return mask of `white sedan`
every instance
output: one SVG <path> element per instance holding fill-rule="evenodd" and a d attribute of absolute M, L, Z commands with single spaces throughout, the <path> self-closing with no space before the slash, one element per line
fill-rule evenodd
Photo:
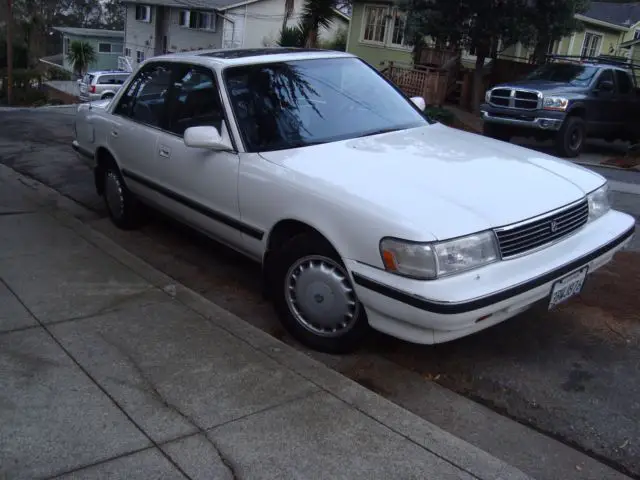
<path fill-rule="evenodd" d="M 432 344 L 460 338 L 504 321 L 542 300 L 551 308 L 580 292 L 587 275 L 612 259 L 634 234 L 634 218 L 610 208 L 606 180 L 598 174 L 565 161 L 506 143 L 442 126 L 423 113 L 423 99 L 408 99 L 371 67 L 353 55 L 337 52 L 281 49 L 196 51 L 159 57 L 144 62 L 112 101 L 78 106 L 74 149 L 95 161 L 95 183 L 115 224 L 123 228 L 137 227 L 144 218 L 144 205 L 157 208 L 261 263 L 265 288 L 287 330 L 306 346 L 329 352 L 346 352 L 358 346 L 370 327 L 410 342 Z"/>

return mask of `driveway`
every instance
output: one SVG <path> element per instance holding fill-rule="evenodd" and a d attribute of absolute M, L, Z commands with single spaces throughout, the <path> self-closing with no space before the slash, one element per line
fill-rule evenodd
<path fill-rule="evenodd" d="M 630 250 L 619 255 L 617 260 L 591 277 L 583 296 L 552 312 L 538 308 L 477 335 L 434 347 L 417 346 L 375 334 L 362 352 L 344 357 L 307 353 L 448 431 L 517 466 L 536 478 L 612 479 L 598 470 L 599 461 L 640 478 L 640 375 L 640 300 L 636 292 L 640 281 L 640 242 L 636 238 Z M 261 295 L 259 267 L 225 248 L 159 216 L 141 231 L 129 233 L 116 230 L 105 217 L 102 205 L 93 191 L 91 171 L 70 150 L 73 108 L 32 111 L 0 112 L 0 162 L 55 188 L 93 211 L 92 225 L 152 265 L 263 330 L 292 344 Z M 631 187 L 625 192 L 614 192 L 614 205 L 640 218 L 640 196 L 632 193 L 640 182 L 637 172 L 600 171 Z M 552 465 L 540 458 L 554 458 Z"/>

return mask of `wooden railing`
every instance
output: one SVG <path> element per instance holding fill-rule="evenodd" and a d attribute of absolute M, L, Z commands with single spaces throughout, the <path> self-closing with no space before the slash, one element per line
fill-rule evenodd
<path fill-rule="evenodd" d="M 395 65 L 392 61 L 389 65 L 381 72 L 408 96 L 422 96 L 427 104 L 438 106 L 442 105 L 446 96 L 448 75 L 446 71 L 442 71 L 437 69 L 422 67 L 411 67 Z"/>

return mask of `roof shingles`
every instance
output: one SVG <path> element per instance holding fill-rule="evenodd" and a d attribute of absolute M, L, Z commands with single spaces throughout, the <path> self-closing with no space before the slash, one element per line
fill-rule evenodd
<path fill-rule="evenodd" d="M 591 2 L 589 10 L 583 16 L 602 21 L 612 24 L 625 27 L 630 27 L 640 21 L 640 2 L 621 3 Z"/>

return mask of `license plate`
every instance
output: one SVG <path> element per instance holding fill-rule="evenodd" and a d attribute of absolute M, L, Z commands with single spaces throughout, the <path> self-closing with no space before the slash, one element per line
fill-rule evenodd
<path fill-rule="evenodd" d="M 549 309 L 553 308 L 557 305 L 580 293 L 584 284 L 588 270 L 588 266 L 583 268 L 555 282 L 552 287 L 551 292 L 551 299 L 549 305 Z"/>
<path fill-rule="evenodd" d="M 80 87 L 80 91 L 83 93 L 85 93 L 87 91 L 87 87 L 85 85 L 81 85 Z"/>

